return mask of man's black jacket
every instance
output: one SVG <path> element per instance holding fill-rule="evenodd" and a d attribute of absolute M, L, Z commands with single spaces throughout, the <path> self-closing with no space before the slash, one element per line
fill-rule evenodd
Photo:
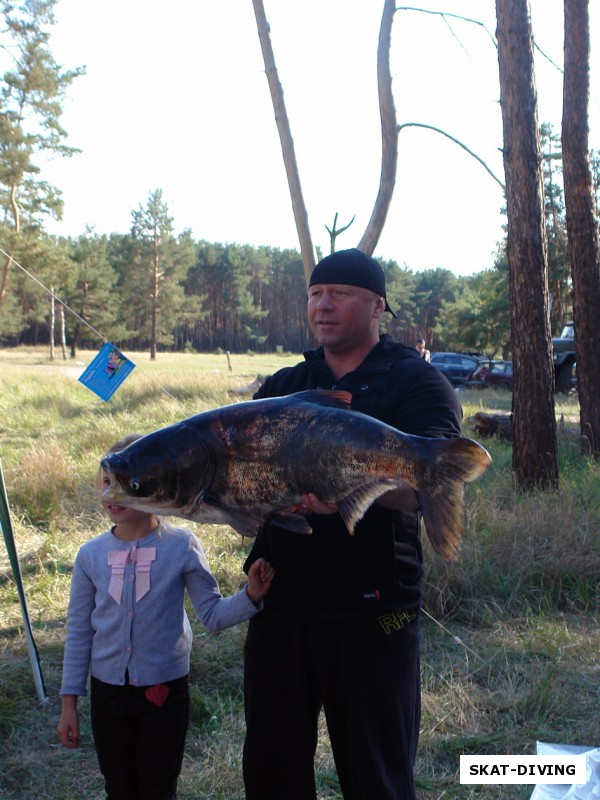
<path fill-rule="evenodd" d="M 393 511 L 374 504 L 357 526 L 353 537 L 349 534 L 340 515 L 311 515 L 309 519 L 314 534 L 306 536 L 267 525 L 259 533 L 245 566 L 245 570 L 261 555 L 272 563 L 276 573 L 272 588 L 265 600 L 265 613 L 278 615 L 285 622 L 304 622 L 345 618 L 418 608 L 422 598 L 422 551 L 420 537 L 420 518 L 418 514 Z M 309 389 L 344 389 L 352 394 L 352 408 L 376 418 L 406 433 L 435 438 L 460 436 L 462 411 L 454 391 L 445 377 L 421 358 L 415 350 L 394 342 L 385 334 L 359 367 L 336 382 L 325 362 L 322 348 L 304 353 L 305 360 L 294 367 L 282 369 L 265 381 L 255 398 L 283 396 Z"/>

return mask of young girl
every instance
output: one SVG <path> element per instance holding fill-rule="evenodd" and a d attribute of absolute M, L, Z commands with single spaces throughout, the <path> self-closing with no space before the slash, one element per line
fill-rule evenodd
<path fill-rule="evenodd" d="M 93 735 L 108 800 L 171 800 L 177 796 L 177 780 L 181 769 L 189 717 L 188 673 L 193 634 L 183 605 L 186 590 L 202 623 L 211 630 L 220 630 L 250 618 L 259 611 L 273 577 L 273 568 L 263 560 L 255 564 L 248 575 L 248 586 L 233 596 L 224 598 L 210 569 L 200 542 L 192 532 L 163 523 L 154 515 L 121 506 L 105 505 L 105 509 L 113 524 L 111 529 L 80 547 L 74 565 L 68 611 L 62 687 L 62 711 L 57 732 L 61 744 L 68 748 L 78 748 L 80 739 L 77 698 L 86 694 L 87 675 L 91 672 L 90 703 Z M 122 450 L 139 436 L 133 434 L 117 442 L 109 452 Z M 101 491 L 109 481 L 100 469 L 99 480 Z"/>

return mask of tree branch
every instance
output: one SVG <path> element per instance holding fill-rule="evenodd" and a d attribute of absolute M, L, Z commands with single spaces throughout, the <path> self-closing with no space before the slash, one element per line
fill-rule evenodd
<path fill-rule="evenodd" d="M 262 0 L 253 0 L 253 4 L 261 47 L 281 144 L 296 226 L 307 285 L 315 263 L 315 254 L 309 227 L 307 211 L 303 197 L 292 135 L 284 100 L 283 91 L 278 75 L 270 37 L 270 29 L 266 16 Z"/>
<path fill-rule="evenodd" d="M 421 8 L 404 6 L 398 6 L 395 11 L 414 11 L 428 14 L 441 16 L 447 24 L 446 18 L 452 18 L 461 20 L 482 27 L 486 32 L 492 41 L 495 47 L 497 47 L 497 42 L 494 36 L 484 23 L 478 20 L 455 14 L 442 11 L 434 11 Z M 450 26 L 448 24 L 453 36 L 455 35 Z"/>
<path fill-rule="evenodd" d="M 382 232 L 390 205 L 395 185 L 397 168 L 397 120 L 392 89 L 392 81 L 389 60 L 391 41 L 391 31 L 395 9 L 394 0 L 385 0 L 378 45 L 377 66 L 378 88 L 382 138 L 382 157 L 379 190 L 369 223 L 358 245 L 358 249 L 368 254 L 372 255 Z"/>
<path fill-rule="evenodd" d="M 479 162 L 489 174 L 499 185 L 505 191 L 505 186 L 502 182 L 492 171 L 488 166 L 485 161 L 481 158 L 462 142 L 443 130 L 433 126 L 421 123 L 408 122 L 397 126 L 398 135 L 403 128 L 412 127 L 418 127 L 428 129 L 437 132 L 446 137 L 458 145 Z"/>
<path fill-rule="evenodd" d="M 349 223 L 342 227 L 338 229 L 337 226 L 338 213 L 337 211 L 334 218 L 333 227 L 330 229 L 326 224 L 325 227 L 329 234 L 330 238 L 330 251 L 331 253 L 335 252 L 335 244 L 337 236 L 344 232 L 351 226 L 355 218 L 354 214 L 352 218 Z"/>

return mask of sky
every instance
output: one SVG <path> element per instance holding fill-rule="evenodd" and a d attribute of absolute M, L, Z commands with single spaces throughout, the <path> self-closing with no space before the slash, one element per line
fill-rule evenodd
<path fill-rule="evenodd" d="M 54 235 L 80 236 L 91 225 L 98 234 L 130 231 L 132 211 L 145 205 L 150 193 L 161 188 L 177 233 L 189 228 L 197 240 L 299 249 L 283 161 L 251 0 L 100 0 L 59 0 L 49 48 L 65 70 L 85 65 L 88 73 L 70 86 L 62 119 L 70 145 L 82 149 L 82 154 L 44 164 L 42 177 L 62 189 L 65 206 L 63 221 L 46 225 Z M 352 226 L 337 239 L 337 249 L 356 246 L 366 229 L 378 188 L 381 157 L 380 128 L 376 81 L 376 50 L 383 0 L 265 0 L 265 9 L 292 132 L 313 242 L 327 255 L 335 213 L 341 228 L 355 216 Z M 391 66 L 398 123 L 414 122 L 442 129 L 474 151 L 503 182 L 497 52 L 492 40 L 495 30 L 495 0 L 423 0 L 419 8 L 467 17 L 483 24 L 409 10 L 396 11 L 392 34 Z M 476 160 L 441 134 L 413 126 L 400 133 L 398 171 L 393 201 L 375 255 L 417 271 L 441 267 L 463 276 L 492 267 L 497 243 L 503 238 L 502 189 Z M 560 67 L 563 60 L 563 0 L 531 0 L 532 26 L 537 45 Z M 544 57 L 535 56 L 540 122 L 550 122 L 560 134 L 563 74 Z M 600 59 L 595 58 L 595 31 L 600 36 L 600 3 L 591 2 L 592 60 L 589 147 L 600 149 Z"/>

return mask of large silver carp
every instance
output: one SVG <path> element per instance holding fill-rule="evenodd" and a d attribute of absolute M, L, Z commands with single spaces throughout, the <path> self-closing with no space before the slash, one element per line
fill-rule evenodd
<path fill-rule="evenodd" d="M 371 505 L 378 500 L 389 507 L 406 508 L 407 487 L 413 488 L 433 548 L 445 559 L 454 561 L 465 527 L 464 485 L 480 477 L 492 461 L 485 448 L 468 438 L 440 439 L 409 435 L 367 415 L 350 410 L 351 394 L 340 391 L 312 390 L 285 396 L 237 403 L 204 412 L 144 436 L 119 452 L 106 456 L 101 465 L 112 480 L 101 501 L 158 514 L 173 515 L 201 522 L 228 524 L 244 536 L 254 537 L 265 521 L 303 534 L 312 532 L 308 520 L 297 511 L 301 495 L 314 492 L 322 501 L 335 502 L 350 533 Z"/>

